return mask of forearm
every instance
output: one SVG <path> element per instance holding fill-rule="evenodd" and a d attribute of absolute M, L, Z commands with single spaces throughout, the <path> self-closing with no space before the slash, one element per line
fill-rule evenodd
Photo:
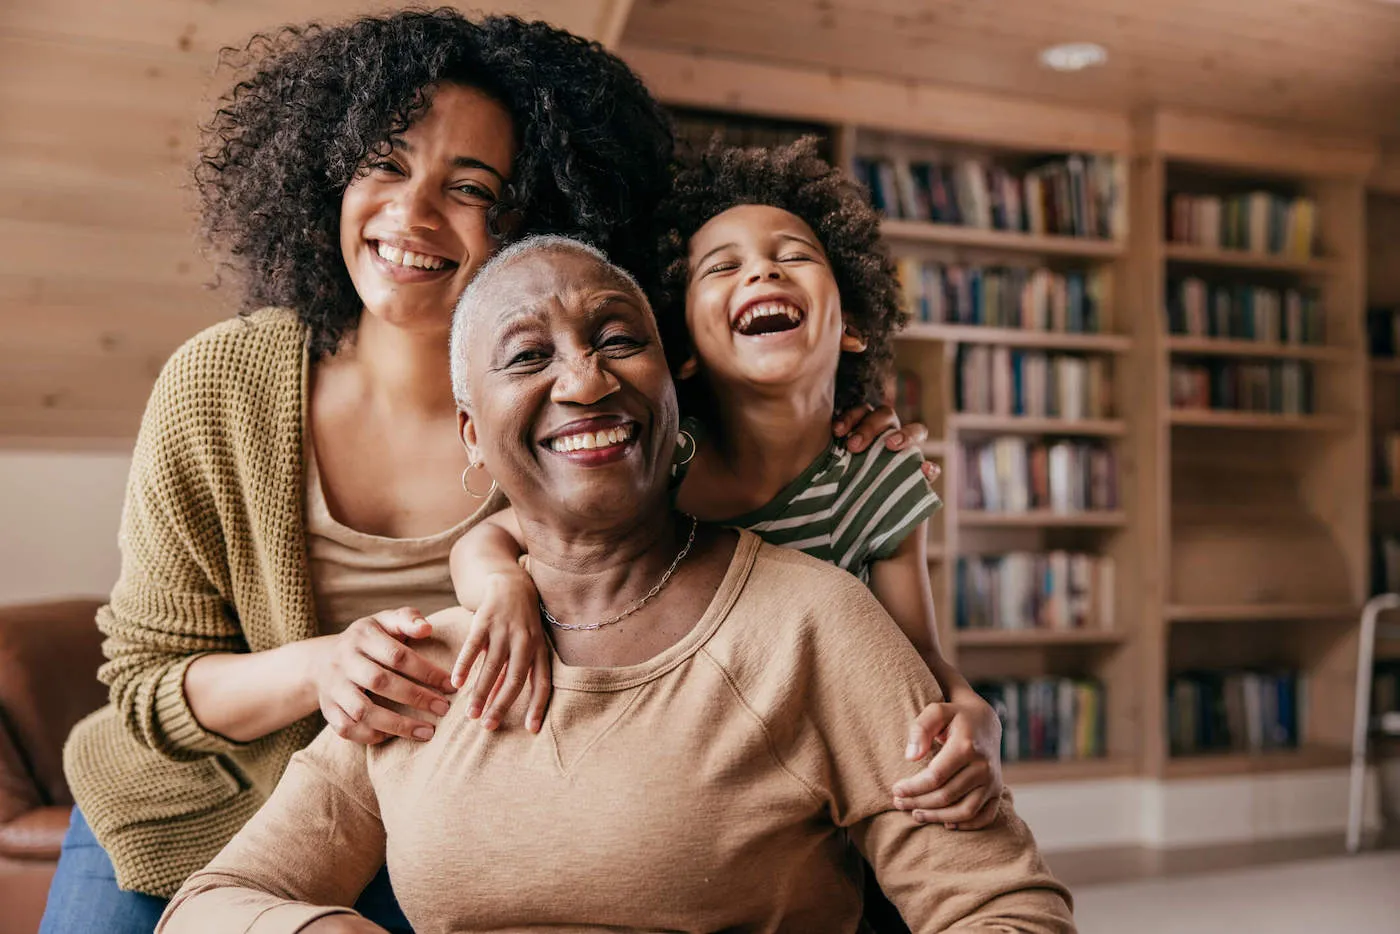
<path fill-rule="evenodd" d="M 451 550 L 450 567 L 454 589 L 460 605 L 474 611 L 481 607 L 485 599 L 488 585 L 493 576 L 521 573 L 519 561 L 523 551 L 518 541 L 509 531 L 489 521 L 484 521 L 463 536 Z"/>
<path fill-rule="evenodd" d="M 319 637 L 256 653 L 210 654 L 198 659 L 187 668 L 184 686 L 186 700 L 199 724 L 206 730 L 240 743 L 253 741 L 290 725 L 318 710 L 317 691 L 311 675 L 316 654 L 324 649 L 327 637 Z"/>

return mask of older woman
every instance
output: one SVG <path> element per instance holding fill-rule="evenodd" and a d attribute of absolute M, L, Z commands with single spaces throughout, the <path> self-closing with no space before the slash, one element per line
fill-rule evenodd
<path fill-rule="evenodd" d="M 293 753 L 312 740 L 325 720 L 359 742 L 432 735 L 431 712 L 446 707 L 448 672 L 403 647 L 405 636 L 426 631 L 420 615 L 454 604 L 447 554 L 478 508 L 457 486 L 466 462 L 454 436 L 457 416 L 448 381 L 447 343 L 453 303 L 505 234 L 547 230 L 582 233 L 648 269 L 652 243 L 640 224 L 665 189 L 672 139 L 668 121 L 635 75 L 603 48 L 543 24 L 438 11 L 363 18 L 332 28 L 292 28 L 255 40 L 237 61 L 245 71 L 208 126 L 197 178 L 207 239 L 226 257 L 249 310 L 275 306 L 207 330 L 175 354 L 156 383 L 136 447 L 122 526 L 122 575 L 97 621 L 105 634 L 112 703 L 76 728 L 66 750 L 66 773 L 78 803 L 51 892 L 43 932 L 149 933 L 180 882 L 217 852 L 266 799 Z M 381 878 L 365 907 L 386 924 L 395 924 L 392 894 Z"/>
<path fill-rule="evenodd" d="M 346 910 L 386 857 L 402 906 L 418 933 L 511 930 L 855 931 L 861 913 L 850 841 L 873 863 L 881 884 L 915 931 L 959 929 L 1071 930 L 1067 894 L 1044 869 L 1028 830 L 1006 803 L 992 828 L 973 835 L 915 823 L 893 808 L 887 790 L 902 772 L 903 723 L 939 694 L 928 668 L 871 594 L 851 576 L 801 554 L 763 545 L 753 534 L 700 525 L 669 507 L 668 475 L 678 423 L 675 396 L 648 303 L 632 280 L 589 247 L 558 238 L 534 238 L 505 250 L 482 270 L 462 298 L 453 332 L 452 356 L 463 443 L 514 503 L 544 607 L 556 620 L 553 701 L 540 735 L 514 725 L 487 732 L 455 702 L 426 744 L 351 745 L 327 730 L 292 762 L 269 802 L 208 867 L 191 877 L 169 907 L 162 931 L 360 932 L 380 929 Z M 469 627 L 464 610 L 440 613 L 421 651 L 439 664 L 449 662 Z"/>

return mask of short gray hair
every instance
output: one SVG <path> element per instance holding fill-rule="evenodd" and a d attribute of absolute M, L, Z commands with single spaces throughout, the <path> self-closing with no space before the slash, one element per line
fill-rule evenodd
<path fill-rule="evenodd" d="M 495 282 L 509 265 L 521 257 L 538 253 L 572 252 L 590 257 L 601 263 L 645 300 L 645 294 L 632 274 L 615 264 L 598 248 L 584 241 L 560 235 L 544 234 L 528 236 L 503 248 L 479 269 L 456 304 L 453 317 L 450 342 L 451 377 L 454 397 L 460 407 L 469 403 L 467 356 L 472 330 L 472 322 L 478 315 L 480 307 L 491 297 Z"/>

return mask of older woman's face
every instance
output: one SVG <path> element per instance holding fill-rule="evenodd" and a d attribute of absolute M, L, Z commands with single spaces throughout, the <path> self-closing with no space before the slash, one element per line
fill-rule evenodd
<path fill-rule="evenodd" d="M 343 194 L 340 221 L 341 248 L 347 270 L 367 311 L 399 327 L 445 333 L 450 327 L 453 304 L 479 268 L 494 252 L 497 244 L 487 231 L 486 211 L 502 197 L 515 154 L 514 129 L 510 115 L 500 104 L 475 89 L 446 84 L 435 91 L 430 108 L 412 126 L 391 140 L 392 148 L 385 156 L 371 155 Z"/>
<path fill-rule="evenodd" d="M 476 310 L 467 369 L 472 402 L 463 422 L 463 440 L 501 485 L 519 512 L 596 519 L 624 519 L 652 500 L 664 500 L 678 426 L 676 398 L 654 320 L 643 298 L 596 259 L 570 250 L 524 254 L 502 271 Z"/>

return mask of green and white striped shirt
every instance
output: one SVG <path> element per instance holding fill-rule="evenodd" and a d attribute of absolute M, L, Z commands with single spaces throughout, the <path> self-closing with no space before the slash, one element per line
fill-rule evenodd
<path fill-rule="evenodd" d="M 922 474 L 922 455 L 916 450 L 889 451 L 883 443 L 888 431 L 860 453 L 851 453 L 836 441 L 767 505 L 716 524 L 749 529 L 770 544 L 797 549 L 847 570 L 868 584 L 872 562 L 891 557 L 910 533 L 943 505 Z M 694 449 L 691 439 L 682 435 L 672 473 L 678 487 Z M 683 426 L 694 436 L 699 426 L 688 418 Z"/>

